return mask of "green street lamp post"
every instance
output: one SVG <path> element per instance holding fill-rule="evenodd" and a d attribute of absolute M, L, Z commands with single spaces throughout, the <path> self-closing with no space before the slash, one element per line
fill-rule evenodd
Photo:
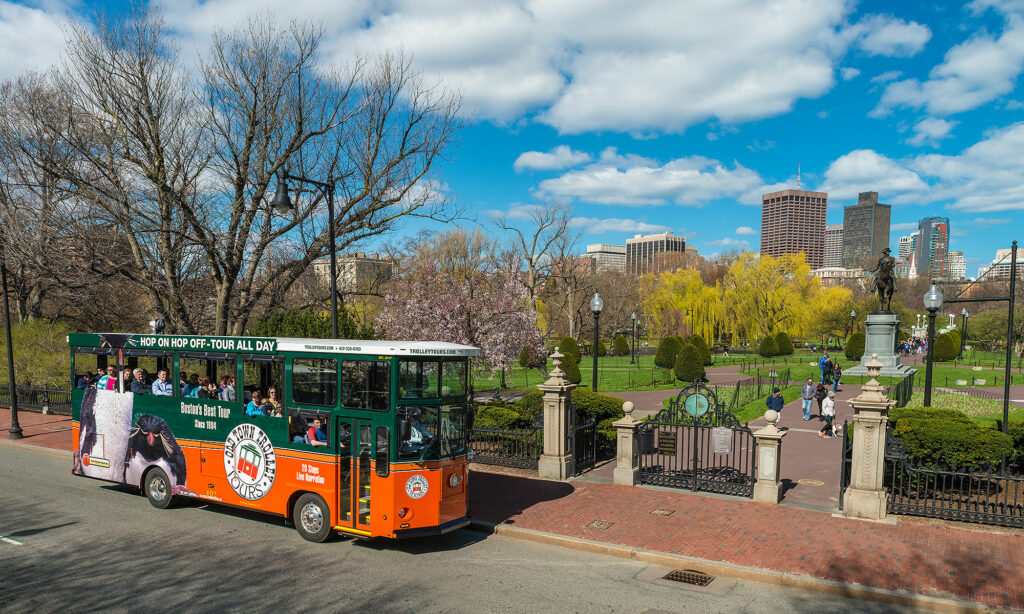
<path fill-rule="evenodd" d="M 635 364 L 636 350 L 636 314 L 634 311 L 631 316 L 632 321 L 631 336 L 631 360 L 630 365 Z"/>
<path fill-rule="evenodd" d="M 598 354 L 599 332 L 599 318 L 600 314 L 603 309 L 604 302 L 596 291 L 594 296 L 590 302 L 590 308 L 594 316 L 594 329 L 593 360 L 592 389 L 597 392 L 598 384 Z"/>
<path fill-rule="evenodd" d="M 932 374 L 934 351 L 935 319 L 936 315 L 942 304 L 943 296 L 933 281 L 930 288 L 924 297 L 924 306 L 928 311 L 927 354 L 926 377 L 924 395 L 924 407 L 931 407 Z"/>

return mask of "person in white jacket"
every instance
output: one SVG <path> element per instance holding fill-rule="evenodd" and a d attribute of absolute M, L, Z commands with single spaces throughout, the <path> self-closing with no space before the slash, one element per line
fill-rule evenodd
<path fill-rule="evenodd" d="M 819 432 L 819 436 L 825 438 L 831 438 L 833 430 L 832 427 L 835 414 L 835 392 L 829 391 L 826 398 L 822 401 L 821 413 L 826 422 Z"/>

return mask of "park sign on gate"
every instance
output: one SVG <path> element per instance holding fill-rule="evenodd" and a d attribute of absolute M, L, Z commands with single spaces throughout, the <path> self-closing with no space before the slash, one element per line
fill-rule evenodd
<path fill-rule="evenodd" d="M 272 338 L 246 337 L 216 337 L 173 335 L 157 335 L 114 333 L 100 333 L 96 334 L 74 333 L 68 336 L 69 345 L 77 347 L 96 347 L 116 349 L 179 350 L 217 352 L 233 352 L 259 354 L 274 354 L 277 350 L 277 340 Z"/>

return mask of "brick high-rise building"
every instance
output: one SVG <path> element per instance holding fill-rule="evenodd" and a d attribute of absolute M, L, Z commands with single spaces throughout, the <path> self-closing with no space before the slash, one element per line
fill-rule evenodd
<path fill-rule="evenodd" d="M 844 268 L 872 268 L 880 256 L 882 249 L 889 247 L 891 205 L 878 203 L 878 192 L 861 192 L 858 197 L 858 204 L 844 207 L 843 264 Z"/>
<path fill-rule="evenodd" d="M 807 262 L 812 269 L 822 268 L 824 260 L 825 225 L 828 193 L 797 190 L 785 190 L 762 195 L 761 254 L 775 256 L 792 253 L 805 253 Z"/>
<path fill-rule="evenodd" d="M 666 252 L 677 252 L 681 254 L 686 254 L 686 247 L 685 238 L 676 236 L 671 232 L 646 235 L 637 234 L 631 239 L 626 239 L 626 273 L 635 276 L 642 275 L 654 271 L 655 257 Z"/>
<path fill-rule="evenodd" d="M 824 248 L 824 267 L 843 267 L 843 244 L 844 228 L 843 224 L 826 225 Z"/>

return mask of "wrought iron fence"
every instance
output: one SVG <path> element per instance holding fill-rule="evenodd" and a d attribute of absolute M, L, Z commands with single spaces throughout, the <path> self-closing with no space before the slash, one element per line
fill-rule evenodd
<path fill-rule="evenodd" d="M 575 473 L 578 475 L 593 468 L 596 463 L 598 450 L 597 443 L 596 420 L 592 417 L 584 423 L 574 427 L 572 435 L 573 439 L 573 449 L 575 465 Z"/>
<path fill-rule="evenodd" d="M 16 389 L 19 409 L 45 410 L 49 413 L 66 415 L 70 415 L 72 410 L 71 395 L 71 389 L 54 389 L 50 388 L 18 385 Z M 10 408 L 10 385 L 0 385 L 0 405 Z"/>
<path fill-rule="evenodd" d="M 473 452 L 473 462 L 512 467 L 535 469 L 543 449 L 543 428 L 538 426 L 525 429 L 473 428 L 470 434 L 470 447 Z"/>
<path fill-rule="evenodd" d="M 736 382 L 727 411 L 732 412 L 750 402 L 766 396 L 776 387 L 785 387 L 789 384 L 790 368 L 773 370 L 763 374 L 759 372 L 757 376 Z"/>
<path fill-rule="evenodd" d="M 887 512 L 953 520 L 1024 528 L 1024 476 L 999 472 L 993 467 L 962 470 L 955 467 L 925 466 L 908 456 L 899 439 L 892 434 L 890 426 L 887 433 L 885 484 L 888 488 Z"/>
<path fill-rule="evenodd" d="M 905 407 L 912 397 L 914 390 L 914 381 L 915 373 L 910 373 L 897 384 L 893 386 L 888 387 L 886 391 L 887 395 L 891 397 L 895 394 L 896 406 L 900 408 Z"/>
<path fill-rule="evenodd" d="M 840 472 L 838 503 L 838 508 L 842 510 L 845 491 L 850 484 L 852 467 L 852 453 L 853 441 L 849 434 L 848 421 L 844 421 L 842 429 L 841 465 Z"/>

